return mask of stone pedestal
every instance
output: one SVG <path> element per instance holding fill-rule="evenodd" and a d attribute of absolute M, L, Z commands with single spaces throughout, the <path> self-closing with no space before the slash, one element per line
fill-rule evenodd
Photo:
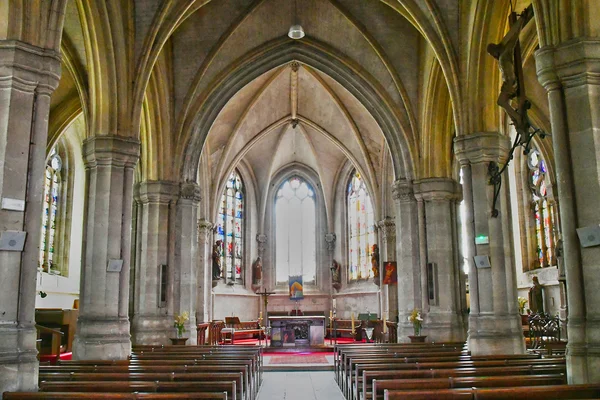
<path fill-rule="evenodd" d="M 510 139 L 496 133 L 476 133 L 455 138 L 455 153 L 460 163 L 463 176 L 463 190 L 466 212 L 465 224 L 467 235 L 466 242 L 467 254 L 465 254 L 469 267 L 470 298 L 471 302 L 469 321 L 468 340 L 469 348 L 473 354 L 518 354 L 526 352 L 518 309 L 516 285 L 516 272 L 513 262 L 510 223 L 510 214 L 507 184 L 502 185 L 497 203 L 498 217 L 492 217 L 491 209 L 493 204 L 494 188 L 489 182 L 488 166 L 490 162 L 505 163 L 510 144 Z M 488 257 L 492 268 L 477 268 L 473 260 L 476 255 Z M 475 244 L 475 236 L 487 239 L 488 243 Z"/>
<path fill-rule="evenodd" d="M 133 175 L 140 151 L 139 141 L 135 139 L 115 136 L 96 136 L 85 141 L 83 145 L 84 160 L 86 168 L 86 203 L 81 277 L 80 310 L 76 335 L 73 345 L 74 359 L 126 359 L 131 351 L 128 316 L 133 188 Z M 123 262 L 120 270 L 109 270 L 109 263 Z"/>
<path fill-rule="evenodd" d="M 212 250 L 213 224 L 206 220 L 200 220 L 197 227 L 198 231 L 198 263 L 197 296 L 197 306 L 196 319 L 198 323 L 211 321 L 212 317 Z"/>
<path fill-rule="evenodd" d="M 568 322 L 567 371 L 569 383 L 585 383 L 600 382 L 600 292 L 598 288 L 600 281 L 600 247 L 581 248 L 575 229 L 600 224 L 600 209 L 597 204 L 600 193 L 600 173 L 597 166 L 600 156 L 600 144 L 598 140 L 600 125 L 600 40 L 596 38 L 580 38 L 555 46 L 548 46 L 536 51 L 536 59 L 538 78 L 547 91 L 548 95 L 559 200 L 568 301 Z"/>
<path fill-rule="evenodd" d="M 171 182 L 152 181 L 139 183 L 135 189 L 135 198 L 137 206 L 136 253 L 136 261 L 134 279 L 133 317 L 131 323 L 132 341 L 133 345 L 167 345 L 173 333 L 173 302 L 168 300 L 172 297 L 173 270 L 178 267 L 174 262 L 173 255 L 170 251 L 170 244 L 174 242 L 174 221 L 172 217 L 179 194 L 179 184 Z M 160 265 L 166 265 L 166 276 L 162 276 L 163 271 Z M 161 279 L 167 282 L 167 287 L 161 287 Z"/>
<path fill-rule="evenodd" d="M 460 284 L 461 267 L 458 261 L 458 241 L 456 229 L 456 203 L 462 198 L 460 185 L 455 180 L 444 178 L 430 178 L 416 181 L 414 185 L 415 195 L 418 202 L 419 219 L 423 234 L 420 238 L 420 248 L 423 255 L 421 259 L 421 271 L 422 287 L 426 294 L 423 300 L 427 305 L 423 307 L 424 331 L 431 341 L 465 341 L 465 332 L 461 298 L 464 294 Z"/>
<path fill-rule="evenodd" d="M 35 320 L 36 276 L 38 268 L 44 177 L 50 98 L 60 79 L 60 58 L 57 53 L 16 41 L 0 41 L 0 203 L 13 203 L 10 207 L 4 205 L 0 211 L 0 233 L 11 231 L 25 232 L 26 238 L 24 251 L 0 251 L 0 391 L 37 390 L 38 363 L 37 358 Z"/>

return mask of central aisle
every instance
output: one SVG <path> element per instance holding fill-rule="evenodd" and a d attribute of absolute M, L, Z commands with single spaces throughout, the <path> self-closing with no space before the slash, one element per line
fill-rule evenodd
<path fill-rule="evenodd" d="M 263 377 L 263 382 L 257 400 L 345 400 L 334 379 L 334 373 L 331 371 L 289 371 L 287 372 L 264 372 Z"/>

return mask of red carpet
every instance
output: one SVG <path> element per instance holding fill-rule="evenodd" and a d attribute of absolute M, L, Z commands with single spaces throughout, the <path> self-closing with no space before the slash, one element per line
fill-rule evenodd
<path fill-rule="evenodd" d="M 288 354 L 286 355 L 281 355 L 269 356 L 268 365 L 276 364 L 329 364 L 325 356 L 320 354 L 296 355 L 292 355 Z"/>

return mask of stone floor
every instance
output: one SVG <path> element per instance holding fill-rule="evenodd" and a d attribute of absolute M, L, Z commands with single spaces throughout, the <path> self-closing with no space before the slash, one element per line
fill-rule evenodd
<path fill-rule="evenodd" d="M 329 371 L 303 371 L 285 372 L 263 372 L 263 382 L 257 400 L 345 400 L 335 381 L 333 372 Z"/>

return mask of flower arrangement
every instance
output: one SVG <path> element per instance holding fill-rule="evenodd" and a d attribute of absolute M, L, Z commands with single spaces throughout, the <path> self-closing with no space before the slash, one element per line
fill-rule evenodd
<path fill-rule="evenodd" d="M 189 314 L 188 312 L 184 312 L 175 316 L 174 325 L 174 326 L 177 330 L 177 337 L 182 337 L 185 330 L 185 324 L 189 319 Z"/>
<path fill-rule="evenodd" d="M 518 297 L 519 313 L 522 315 L 526 314 L 525 313 L 525 306 L 528 302 L 528 300 L 526 298 L 522 297 Z"/>
<path fill-rule="evenodd" d="M 414 334 L 416 336 L 420 336 L 420 334 L 422 326 L 423 318 L 422 318 L 419 310 L 414 308 L 411 314 L 408 318 L 409 321 L 413 324 Z"/>

